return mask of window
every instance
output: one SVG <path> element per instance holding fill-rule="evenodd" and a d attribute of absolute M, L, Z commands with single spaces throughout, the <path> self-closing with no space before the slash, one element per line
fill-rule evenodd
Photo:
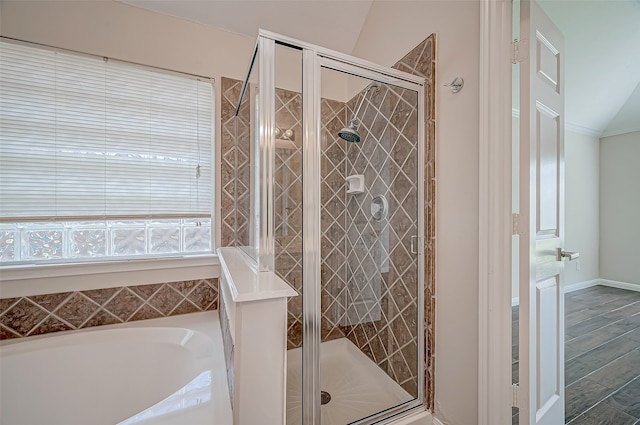
<path fill-rule="evenodd" d="M 170 255 L 178 253 L 210 253 L 212 248 L 213 156 L 213 87 L 210 80 L 115 61 L 0 40 L 0 262 L 5 265 Z"/>

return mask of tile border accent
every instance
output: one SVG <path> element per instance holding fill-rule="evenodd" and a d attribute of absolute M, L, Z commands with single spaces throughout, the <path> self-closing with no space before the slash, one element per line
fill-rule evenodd
<path fill-rule="evenodd" d="M 203 279 L 171 282 L 145 285 L 127 286 L 22 297 L 0 299 L 0 340 L 26 337 L 62 331 L 73 330 L 97 326 L 136 321 L 218 309 L 218 278 Z"/>

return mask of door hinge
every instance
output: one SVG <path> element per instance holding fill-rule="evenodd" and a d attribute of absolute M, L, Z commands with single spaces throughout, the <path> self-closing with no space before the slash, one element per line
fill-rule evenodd
<path fill-rule="evenodd" d="M 517 384 L 512 384 L 512 407 L 519 407 L 518 401 L 519 385 Z"/>
<path fill-rule="evenodd" d="M 512 214 L 512 235 L 520 235 L 520 228 L 519 224 L 520 218 L 520 216 L 521 215 L 513 213 L 515 214 Z"/>
<path fill-rule="evenodd" d="M 512 43 L 512 64 L 516 64 L 522 62 L 528 58 L 529 52 L 529 43 L 528 39 L 523 39 L 521 40 L 515 39 Z"/>

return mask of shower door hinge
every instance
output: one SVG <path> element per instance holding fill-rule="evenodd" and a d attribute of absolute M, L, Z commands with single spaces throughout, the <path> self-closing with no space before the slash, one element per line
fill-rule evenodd
<path fill-rule="evenodd" d="M 529 52 L 529 39 L 524 39 L 520 40 L 516 39 L 512 43 L 512 64 L 516 64 L 522 62 L 528 58 Z"/>
<path fill-rule="evenodd" d="M 513 213 L 515 214 L 512 214 L 512 235 L 520 235 L 520 228 L 519 224 L 520 218 L 520 216 L 521 215 Z"/>
<path fill-rule="evenodd" d="M 512 407 L 519 407 L 518 401 L 519 385 L 517 384 L 512 384 Z"/>

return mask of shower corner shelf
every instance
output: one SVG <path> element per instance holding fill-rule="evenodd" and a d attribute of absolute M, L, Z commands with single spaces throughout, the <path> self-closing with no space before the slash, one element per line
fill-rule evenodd
<path fill-rule="evenodd" d="M 364 193 L 364 175 L 353 175 L 346 177 L 347 187 L 346 194 L 360 194 Z"/>

